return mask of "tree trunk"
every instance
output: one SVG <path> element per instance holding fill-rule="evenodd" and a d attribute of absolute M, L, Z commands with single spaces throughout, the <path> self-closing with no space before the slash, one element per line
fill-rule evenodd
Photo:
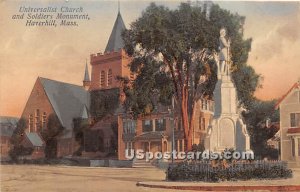
<path fill-rule="evenodd" d="M 181 96 L 181 109 L 183 125 L 184 129 L 184 133 L 186 142 L 187 151 L 190 151 L 192 148 L 193 143 L 192 142 L 193 131 L 192 130 L 193 118 L 189 119 L 188 98 L 188 91 L 186 86 L 185 85 L 182 89 Z M 193 115 L 191 116 L 193 117 Z"/>

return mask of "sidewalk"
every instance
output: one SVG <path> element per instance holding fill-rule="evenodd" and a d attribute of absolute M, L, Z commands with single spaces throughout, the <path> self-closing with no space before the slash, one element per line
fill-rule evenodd
<path fill-rule="evenodd" d="M 136 186 L 153 188 L 170 189 L 184 190 L 207 191 L 250 191 L 254 190 L 279 191 L 300 191 L 300 169 L 293 169 L 294 178 L 289 179 L 267 180 L 260 180 L 238 181 L 229 181 L 217 183 L 197 182 L 173 182 L 163 181 L 157 182 L 159 181 L 153 182 L 138 182 Z"/>

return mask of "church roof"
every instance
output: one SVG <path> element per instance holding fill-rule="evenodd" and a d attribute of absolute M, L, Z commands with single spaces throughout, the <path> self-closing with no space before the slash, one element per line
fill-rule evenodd
<path fill-rule="evenodd" d="M 84 77 L 83 81 L 87 82 L 91 80 L 90 79 L 88 69 L 87 63 L 86 62 L 85 71 Z"/>
<path fill-rule="evenodd" d="M 105 52 L 110 52 L 117 51 L 122 48 L 124 47 L 124 43 L 121 35 L 122 35 L 123 30 L 127 29 L 126 28 L 121 15 L 119 11 L 117 17 L 117 18 L 114 24 L 113 29 L 111 33 L 107 44 L 105 50 Z"/>
<path fill-rule="evenodd" d="M 39 135 L 37 133 L 33 132 L 26 132 L 26 134 L 25 132 L 26 136 L 33 146 L 38 147 L 42 147 L 43 145 L 43 141 Z"/>
<path fill-rule="evenodd" d="M 82 115 L 86 116 L 85 110 L 89 110 L 89 105 L 90 101 L 89 92 L 85 90 L 82 86 L 75 85 L 39 77 L 41 83 L 50 102 L 53 108 L 63 127 L 65 127 L 65 131 L 63 137 L 68 138 L 72 136 L 73 123 L 73 119 L 78 117 L 82 117 Z"/>

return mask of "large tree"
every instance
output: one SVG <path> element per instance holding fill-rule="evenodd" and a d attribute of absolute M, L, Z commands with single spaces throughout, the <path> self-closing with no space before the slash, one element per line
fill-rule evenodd
<path fill-rule="evenodd" d="M 279 125 L 276 124 L 279 122 L 279 111 L 275 109 L 276 100 L 266 101 L 262 101 L 254 99 L 249 107 L 248 111 L 244 112 L 245 121 L 250 135 L 251 147 L 256 155 L 257 158 L 271 157 L 272 158 L 278 158 L 278 150 L 270 148 L 267 144 L 267 141 L 275 135 L 279 129 Z M 272 122 L 269 126 L 265 125 L 267 120 Z"/>
<path fill-rule="evenodd" d="M 52 113 L 52 114 L 49 115 L 46 129 L 43 129 L 41 133 L 42 137 L 45 142 L 46 146 L 45 147 L 45 154 L 46 158 L 56 158 L 57 156 L 57 149 L 58 137 L 62 135 L 61 134 L 65 128 L 61 125 L 60 121 L 57 116 L 57 115 Z"/>
<path fill-rule="evenodd" d="M 233 78 L 236 84 L 240 101 L 247 107 L 258 84 L 259 77 L 251 67 L 246 65 L 247 60 L 251 45 L 251 39 L 243 40 L 243 27 L 245 18 L 237 14 L 233 14 L 226 10 L 222 9 L 217 5 L 212 5 L 209 20 L 206 16 L 206 11 L 199 7 L 191 5 L 183 2 L 177 9 L 171 10 L 165 7 L 151 3 L 142 14 L 135 22 L 131 23 L 130 28 L 123 33 L 123 37 L 127 54 L 132 57 L 131 71 L 137 74 L 136 80 L 129 86 L 124 86 L 126 97 L 125 106 L 135 114 L 151 112 L 154 108 L 154 98 L 158 98 L 161 103 L 166 104 L 170 104 L 171 98 L 174 94 L 182 118 L 188 150 L 191 150 L 195 103 L 199 98 L 204 96 L 211 97 L 217 80 L 216 73 L 216 65 L 213 59 L 213 53 L 218 52 L 219 40 L 219 32 L 222 27 L 225 27 L 232 42 L 231 48 L 233 64 L 231 68 Z M 125 84 L 130 82 L 124 80 Z"/>

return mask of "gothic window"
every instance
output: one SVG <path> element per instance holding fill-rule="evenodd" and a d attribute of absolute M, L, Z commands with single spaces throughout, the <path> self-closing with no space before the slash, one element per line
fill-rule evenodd
<path fill-rule="evenodd" d="M 35 129 L 34 127 L 35 131 L 36 132 L 39 130 L 40 126 L 40 110 L 38 109 L 36 109 L 35 116 Z"/>
<path fill-rule="evenodd" d="M 105 85 L 105 71 L 101 71 L 100 76 L 100 87 L 104 87 Z"/>
<path fill-rule="evenodd" d="M 300 127 L 300 113 L 291 113 L 290 116 L 290 126 L 293 127 Z"/>
<path fill-rule="evenodd" d="M 32 132 L 33 130 L 33 116 L 31 113 L 29 116 L 29 125 L 28 123 L 29 127 L 29 132 Z"/>
<path fill-rule="evenodd" d="M 107 84 L 108 86 L 112 85 L 112 69 L 110 69 L 108 70 L 107 79 Z"/>
<path fill-rule="evenodd" d="M 47 115 L 46 117 L 46 112 L 43 112 L 42 121 L 42 127 L 43 129 L 46 128 L 46 121 Z"/>

